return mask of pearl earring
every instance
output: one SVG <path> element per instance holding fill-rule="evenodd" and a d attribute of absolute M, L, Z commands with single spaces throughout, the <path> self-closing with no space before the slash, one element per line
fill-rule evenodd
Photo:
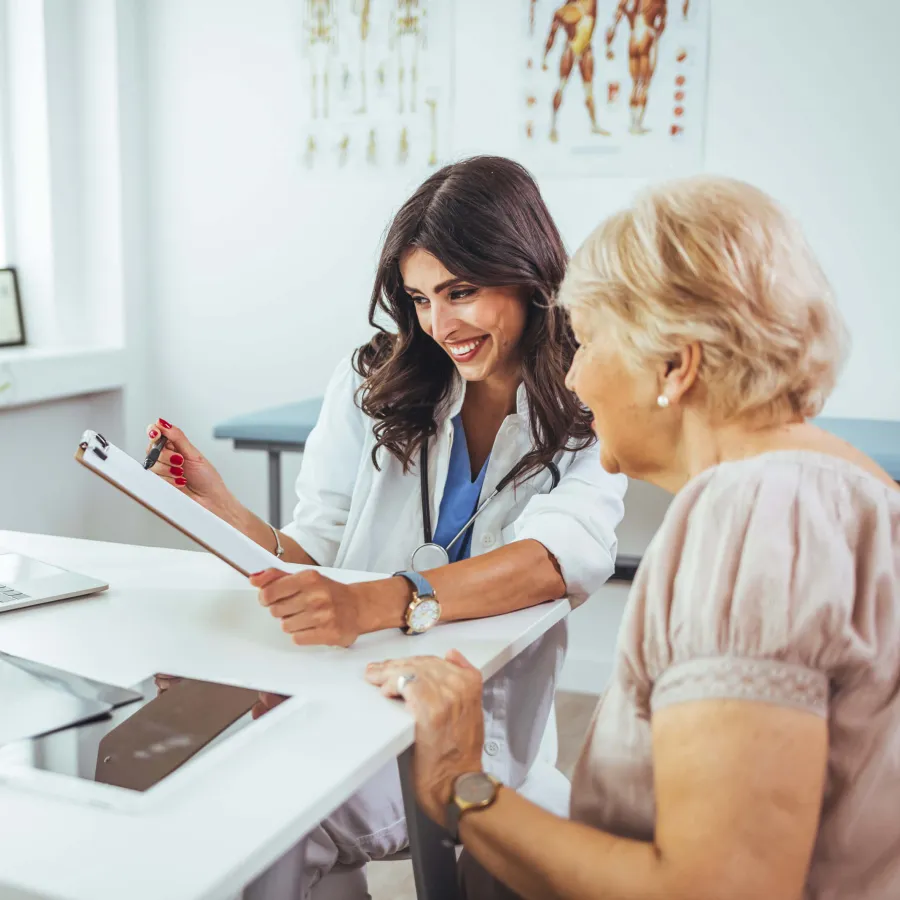
<path fill-rule="evenodd" d="M 664 409 L 670 406 L 670 399 L 664 394 L 662 394 L 657 397 L 657 406 Z"/>

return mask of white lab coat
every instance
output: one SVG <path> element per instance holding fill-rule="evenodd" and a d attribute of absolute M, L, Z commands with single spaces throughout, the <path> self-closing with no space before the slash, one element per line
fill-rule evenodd
<path fill-rule="evenodd" d="M 284 528 L 320 565 L 389 574 L 409 567 L 412 553 L 424 540 L 418 457 L 412 470 L 404 475 L 401 463 L 382 448 L 378 457 L 380 472 L 372 463 L 371 452 L 375 442 L 371 421 L 353 400 L 361 381 L 348 358 L 340 364 L 327 389 L 319 422 L 309 437 L 297 486 L 298 501 L 292 522 Z M 616 551 L 615 529 L 622 517 L 626 477 L 607 474 L 600 464 L 597 445 L 582 451 L 557 454 L 560 482 L 551 492 L 552 474 L 546 469 L 518 486 L 509 486 L 475 519 L 471 548 L 473 557 L 517 540 L 534 539 L 542 543 L 558 560 L 573 605 L 583 601 L 606 581 L 613 571 Z M 547 723 L 558 673 L 566 650 L 566 623 L 561 623 L 486 683 L 484 694 L 485 728 L 484 769 L 514 788 L 521 784 L 535 759 Z M 481 493 L 485 497 L 531 446 L 524 385 L 518 391 L 517 412 L 505 418 L 494 444 Z M 448 470 L 453 433 L 452 418 L 461 410 L 466 384 L 459 378 L 439 419 L 438 432 L 430 445 L 431 521 L 436 524 Z M 555 731 L 546 751 L 555 758 Z M 411 637 L 410 654 L 418 652 Z"/>
<path fill-rule="evenodd" d="M 418 463 L 406 474 L 397 460 L 382 449 L 377 470 L 370 455 L 375 441 L 371 420 L 356 405 L 355 396 L 361 380 L 347 358 L 338 368 L 328 386 L 318 424 L 308 439 L 297 487 L 298 501 L 292 521 L 284 529 L 321 565 L 387 574 L 409 568 L 412 554 L 424 538 Z M 475 521 L 471 547 L 473 557 L 517 540 L 537 539 L 554 555 L 560 565 L 572 604 L 580 603 L 604 583 L 613 571 L 616 551 L 615 529 L 622 517 L 626 478 L 607 474 L 600 465 L 597 446 L 556 455 L 561 481 L 551 492 L 552 474 L 545 469 L 518 486 L 508 485 Z M 352 886 L 341 880 L 366 862 L 393 854 L 406 845 L 407 837 L 397 767 L 388 766 L 244 892 L 246 900 L 286 898 L 366 897 L 362 872 Z M 555 686 L 566 651 L 567 623 L 560 622 L 485 684 L 483 698 L 485 722 L 484 769 L 558 814 L 566 814 L 566 799 L 544 774 L 526 778 L 536 761 L 552 776 L 557 752 L 556 730 L 551 715 Z M 531 447 L 525 391 L 519 388 L 516 413 L 506 417 L 495 440 L 482 489 L 485 497 Z M 447 475 L 453 434 L 452 418 L 462 409 L 465 383 L 459 378 L 438 417 L 438 432 L 430 445 L 431 521 L 436 525 Z M 410 656 L 417 653 L 414 636 L 410 638 Z"/>

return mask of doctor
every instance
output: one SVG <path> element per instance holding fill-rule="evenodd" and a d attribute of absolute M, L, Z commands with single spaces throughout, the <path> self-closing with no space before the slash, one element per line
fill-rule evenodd
<path fill-rule="evenodd" d="M 601 586 L 613 571 L 616 546 L 615 529 L 623 514 L 624 477 L 607 475 L 599 464 L 589 413 L 563 386 L 576 347 L 566 315 L 551 302 L 563 277 L 567 260 L 561 238 L 532 177 L 519 165 L 503 158 L 479 157 L 450 165 L 431 176 L 400 209 L 386 235 L 368 311 L 375 336 L 339 366 L 327 389 L 319 423 L 309 438 L 297 487 L 298 501 L 292 522 L 283 529 L 257 518 L 231 494 L 216 471 L 180 430 L 161 419 L 147 430 L 151 441 L 164 434 L 170 441 L 153 470 L 266 548 L 290 562 L 398 575 L 346 586 L 311 570 L 289 576 L 272 570 L 253 576 L 261 600 L 296 644 L 350 645 L 360 634 L 393 627 L 414 634 L 448 621 L 494 616 L 568 595 L 576 605 Z M 397 769 L 389 766 L 245 892 L 245 897 L 367 897 L 364 863 L 398 852 L 408 843 Z M 555 754 L 555 724 L 550 719 L 556 680 L 567 647 L 564 621 L 484 685 L 484 770 L 563 815 L 569 799 L 548 780 Z"/>

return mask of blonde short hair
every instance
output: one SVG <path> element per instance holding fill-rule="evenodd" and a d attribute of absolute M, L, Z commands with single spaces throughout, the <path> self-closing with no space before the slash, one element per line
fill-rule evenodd
<path fill-rule="evenodd" d="M 753 414 L 780 421 L 792 415 L 816 416 L 832 390 L 847 351 L 847 333 L 825 277 L 797 223 L 767 194 L 743 182 L 723 177 L 702 176 L 668 183 L 643 192 L 631 207 L 610 217 L 592 234 L 574 256 L 560 291 L 559 303 L 599 315 L 598 326 L 616 342 L 626 361 L 637 366 L 674 357 L 687 343 L 699 342 L 703 349 L 700 376 L 706 388 L 711 415 L 722 420 Z"/>

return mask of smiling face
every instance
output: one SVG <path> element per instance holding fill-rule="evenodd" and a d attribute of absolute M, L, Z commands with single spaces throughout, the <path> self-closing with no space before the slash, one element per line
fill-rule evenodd
<path fill-rule="evenodd" d="M 496 374 L 507 374 L 520 365 L 519 345 L 526 325 L 527 305 L 518 287 L 481 287 L 453 276 L 436 257 L 422 249 L 415 248 L 408 251 L 400 260 L 400 270 L 405 290 L 414 303 L 419 324 L 423 331 L 436 341 L 451 358 L 460 374 L 468 382 L 482 381 Z"/>
<path fill-rule="evenodd" d="M 667 443 L 663 420 L 656 403 L 659 392 L 657 372 L 653 366 L 639 371 L 628 365 L 614 347 L 611 335 L 600 330 L 594 316 L 578 307 L 571 310 L 571 321 L 579 347 L 566 379 L 566 386 L 590 409 L 594 419 L 593 428 L 601 444 L 601 463 L 606 471 L 614 474 L 622 472 L 632 477 L 643 478 L 658 469 Z"/>

